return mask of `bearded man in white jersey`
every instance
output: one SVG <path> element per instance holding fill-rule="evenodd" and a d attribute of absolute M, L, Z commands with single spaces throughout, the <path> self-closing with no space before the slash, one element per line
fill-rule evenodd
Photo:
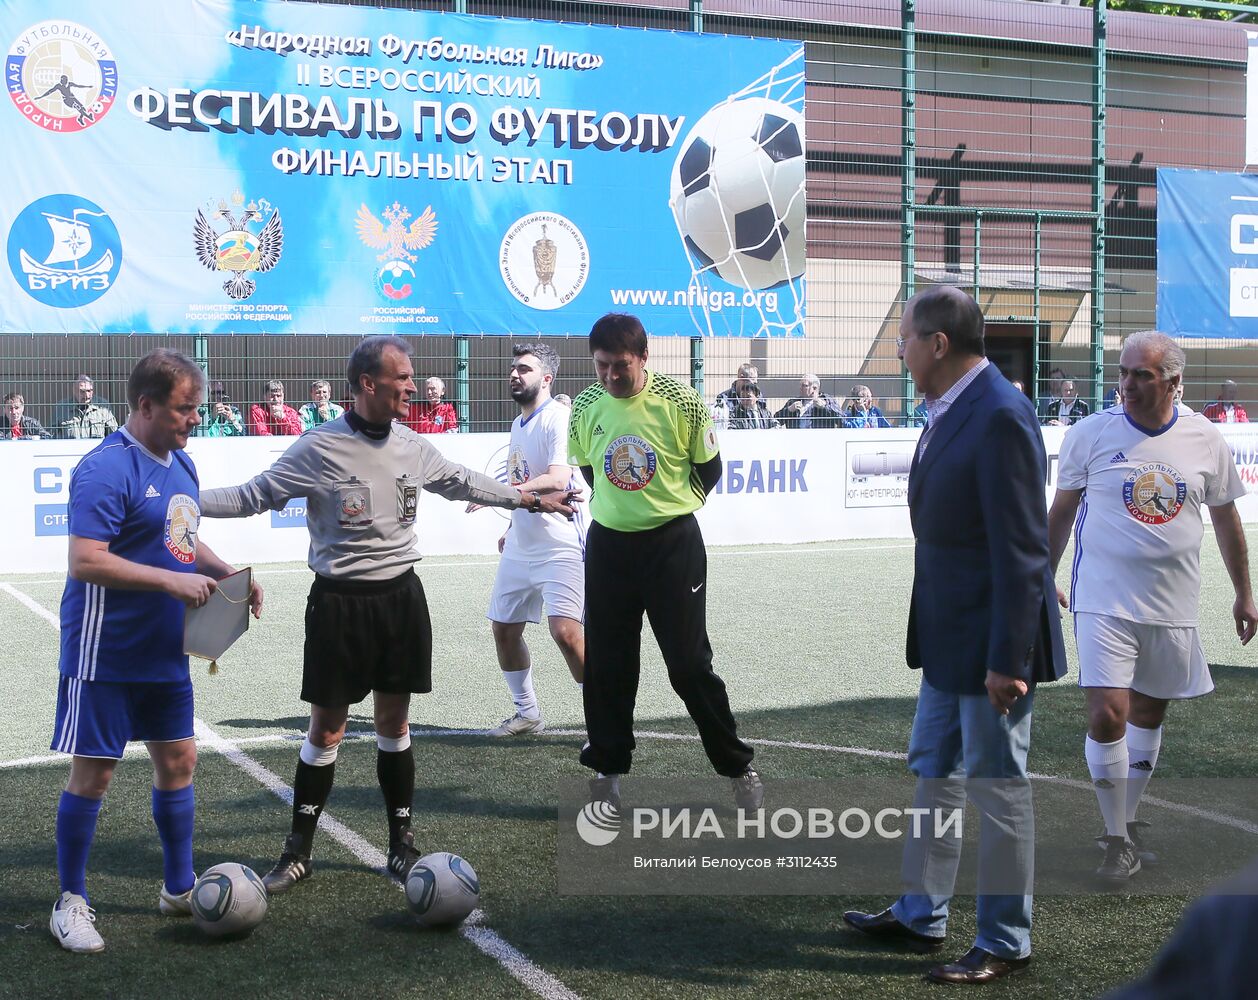
<path fill-rule="evenodd" d="M 584 523 L 579 511 L 571 520 L 560 514 L 539 516 L 512 513 L 508 529 L 499 540 L 500 562 L 487 615 L 491 622 L 499 664 L 516 710 L 491 733 L 504 738 L 543 731 L 543 722 L 533 682 L 530 652 L 524 638 L 525 624 L 539 622 L 544 601 L 551 635 L 579 686 L 584 672 Z M 519 489 L 540 492 L 577 490 L 578 486 L 566 458 L 570 410 L 551 398 L 551 388 L 561 361 L 555 349 L 543 344 L 516 344 L 509 374 L 509 392 L 522 411 L 511 427 L 507 467 L 509 484 Z"/>
<path fill-rule="evenodd" d="M 1056 568 L 1074 524 L 1075 546 L 1069 603 L 1059 589 L 1059 600 L 1075 614 L 1081 685 L 1085 689 L 1089 718 L 1085 754 L 1105 825 L 1103 862 L 1095 874 L 1107 883 L 1122 884 L 1154 858 L 1144 844 L 1136 810 L 1160 753 L 1163 720 L 1169 701 L 1206 695 L 1214 688 L 1197 628 L 1203 505 L 1207 507 L 1234 592 L 1233 619 L 1242 645 L 1254 637 L 1258 616 L 1251 590 L 1245 534 L 1234 502 L 1245 493 L 1228 446 L 1217 429 L 1202 415 L 1176 409 L 1175 394 L 1182 380 L 1186 355 L 1172 338 L 1152 330 L 1131 334 L 1123 344 L 1119 365 L 1122 406 L 1104 410 L 1072 426 L 1061 448 L 1057 492 L 1049 514 L 1051 557 Z"/>

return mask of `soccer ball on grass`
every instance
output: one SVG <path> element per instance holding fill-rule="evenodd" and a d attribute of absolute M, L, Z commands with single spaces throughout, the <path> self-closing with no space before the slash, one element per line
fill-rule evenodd
<path fill-rule="evenodd" d="M 208 935 L 218 937 L 244 935 L 253 930 L 265 917 L 268 906 L 267 892 L 260 878 L 248 867 L 235 863 L 222 863 L 207 869 L 195 882 L 191 895 L 192 917 L 195 925 Z"/>
<path fill-rule="evenodd" d="M 420 858 L 411 869 L 406 879 L 405 892 L 408 906 L 420 926 L 428 927 L 456 925 L 464 920 L 475 908 L 479 900 L 479 881 L 476 873 L 470 864 L 458 855 L 446 852 L 436 852 Z"/>

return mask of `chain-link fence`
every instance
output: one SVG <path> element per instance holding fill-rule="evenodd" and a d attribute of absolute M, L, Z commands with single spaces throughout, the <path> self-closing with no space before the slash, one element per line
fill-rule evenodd
<path fill-rule="evenodd" d="M 651 366 L 700 384 L 707 399 L 729 386 L 740 363 L 751 362 L 772 409 L 795 393 L 802 373 L 818 374 L 825 392 L 842 398 L 866 384 L 892 422 L 904 421 L 914 402 L 894 347 L 900 308 L 907 295 L 934 282 L 952 282 L 976 294 L 988 320 L 988 355 L 1046 411 L 1050 400 L 1076 395 L 1094 408 L 1115 386 L 1118 344 L 1125 333 L 1154 326 L 1157 273 L 1156 173 L 1159 166 L 1244 171 L 1247 39 L 1242 23 L 1116 12 L 1015 0 L 769 0 L 664 0 L 641 4 L 541 2 L 376 2 L 375 6 L 803 40 L 806 46 L 807 336 L 787 339 L 652 337 Z M 328 379 L 336 400 L 347 396 L 342 372 L 355 338 L 331 336 L 52 335 L 34 331 L 0 337 L 0 392 L 22 391 L 30 414 L 51 422 L 83 373 L 123 417 L 126 374 L 139 355 L 161 342 L 195 355 L 237 405 L 261 401 L 266 380 L 281 379 L 294 406 L 307 399 L 312 380 Z M 504 430 L 517 410 L 505 392 L 512 337 L 469 335 L 413 337 L 417 378 L 440 377 L 466 431 Z M 1186 403 L 1200 410 L 1232 379 L 1241 405 L 1258 400 L 1258 359 L 1249 340 L 1187 340 Z M 575 395 L 593 376 L 583 337 L 549 341 L 565 359 L 555 390 Z"/>

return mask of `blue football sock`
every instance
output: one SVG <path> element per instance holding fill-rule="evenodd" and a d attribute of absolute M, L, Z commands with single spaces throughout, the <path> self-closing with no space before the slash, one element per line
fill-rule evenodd
<path fill-rule="evenodd" d="M 57 860 L 61 891 L 73 893 L 87 898 L 85 884 L 87 860 L 94 836 L 97 819 L 102 801 L 85 797 L 63 790 L 59 802 L 56 821 L 56 836 Z"/>
<path fill-rule="evenodd" d="M 190 890 L 196 878 L 192 864 L 192 844 L 195 810 L 193 785 L 174 790 L 161 790 L 154 787 L 152 791 L 152 813 L 163 846 L 164 882 L 168 892 L 178 895 Z"/>

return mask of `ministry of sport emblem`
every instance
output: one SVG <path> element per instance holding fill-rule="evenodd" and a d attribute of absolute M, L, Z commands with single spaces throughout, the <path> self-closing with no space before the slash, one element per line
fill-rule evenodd
<path fill-rule="evenodd" d="M 1132 470 L 1127 476 L 1123 485 L 1123 500 L 1130 514 L 1140 522 L 1151 525 L 1161 525 L 1173 520 L 1181 510 L 1187 494 L 1187 485 L 1183 477 L 1172 467 L 1163 463 L 1149 463 Z"/>
<path fill-rule="evenodd" d="M 412 265 L 418 261 L 418 255 L 409 251 L 426 249 L 435 239 L 438 223 L 435 212 L 429 205 L 408 227 L 407 220 L 411 218 L 411 211 L 396 201 L 382 212 L 383 221 L 372 213 L 365 204 L 361 205 L 357 216 L 356 227 L 360 240 L 369 247 L 383 250 L 377 256 L 378 266 L 375 273 L 375 286 L 385 298 L 398 301 L 408 298 L 413 292 L 416 273 Z"/>
<path fill-rule="evenodd" d="M 93 29 L 68 20 L 55 19 L 41 22 L 26 29 L 10 46 L 5 63 L 5 85 L 20 113 L 39 128 L 56 133 L 70 133 L 84 130 L 98 123 L 112 107 L 118 91 L 117 65 L 109 48 Z"/>
<path fill-rule="evenodd" d="M 652 480 L 656 472 L 657 460 L 655 452 L 645 440 L 633 435 L 624 435 L 611 442 L 604 454 L 604 472 L 609 481 L 619 489 L 627 491 L 636 491 L 645 488 Z"/>
<path fill-rule="evenodd" d="M 553 212 L 537 212 L 522 217 L 509 227 L 501 243 L 499 254 L 500 273 L 508 289 L 517 300 L 531 308 L 548 311 L 560 308 L 575 299 L 581 292 L 589 275 L 590 257 L 588 245 L 583 233 L 570 219 Z"/>
<path fill-rule="evenodd" d="M 179 493 L 171 497 L 168 503 L 164 529 L 164 542 L 167 549 L 175 559 L 184 564 L 194 563 L 196 556 L 196 539 L 199 526 L 200 513 L 196 503 L 188 494 Z"/>
<path fill-rule="evenodd" d="M 232 209 L 221 199 L 209 218 L 225 223 L 226 229 L 219 230 L 206 217 L 201 209 L 197 209 L 194 225 L 194 242 L 197 258 L 210 271 L 226 271 L 232 275 L 221 286 L 232 300 L 246 300 L 256 289 L 255 281 L 245 276 L 252 272 L 262 273 L 271 270 L 279 262 L 283 248 L 283 227 L 279 211 L 264 199 L 260 202 L 250 201 L 246 206 L 244 195 L 237 191 L 232 197 Z M 256 233 L 251 229 L 252 224 L 260 226 L 260 232 Z"/>
<path fill-rule="evenodd" d="M 9 265 L 16 280 L 25 292 L 42 304 L 59 308 L 74 308 L 94 302 L 113 286 L 120 271 L 122 260 L 121 240 L 117 228 L 107 213 L 93 202 L 75 195 L 59 194 L 46 196 L 28 205 L 18 216 L 9 231 L 7 248 Z"/>

